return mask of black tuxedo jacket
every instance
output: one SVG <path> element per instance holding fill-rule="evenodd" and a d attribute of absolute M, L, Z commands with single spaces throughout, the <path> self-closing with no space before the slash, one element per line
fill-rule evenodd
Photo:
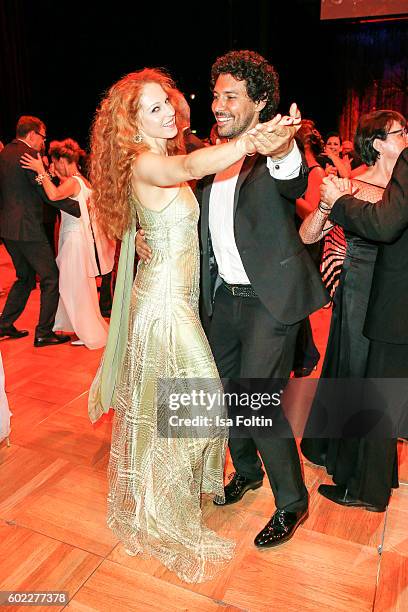
<path fill-rule="evenodd" d="M 329 218 L 346 229 L 368 239 L 387 244 L 380 244 L 374 271 L 371 291 L 364 330 L 364 334 L 373 340 L 396 344 L 408 344 L 408 147 L 401 154 L 396 164 L 389 184 L 383 195 L 382 202 L 374 203 L 359 200 L 351 196 L 343 196 L 335 203 Z"/>
<path fill-rule="evenodd" d="M 25 152 L 33 156 L 37 153 L 21 140 L 16 139 L 7 145 L 0 154 L 0 234 L 2 238 L 21 241 L 41 241 L 46 240 L 43 224 L 43 213 L 42 202 L 46 203 L 77 217 L 81 216 L 78 202 L 70 199 L 61 200 L 54 202 L 47 198 L 43 189 L 35 180 L 36 173 L 23 169 L 20 163 L 20 158 Z"/>
<path fill-rule="evenodd" d="M 277 320 L 285 324 L 293 324 L 305 318 L 328 302 L 329 298 L 315 265 L 300 238 L 295 223 L 295 199 L 305 192 L 307 185 L 307 167 L 303 164 L 299 177 L 289 180 L 277 180 L 272 178 L 266 165 L 266 157 L 259 155 L 245 158 L 237 182 L 234 199 L 234 231 L 236 244 L 245 270 L 253 288 L 264 305 Z M 209 228 L 209 199 L 214 176 L 204 179 L 197 194 L 201 202 L 200 233 L 202 252 L 202 300 L 207 314 L 211 316 L 215 284 L 217 277 L 217 269 L 212 250 Z"/>

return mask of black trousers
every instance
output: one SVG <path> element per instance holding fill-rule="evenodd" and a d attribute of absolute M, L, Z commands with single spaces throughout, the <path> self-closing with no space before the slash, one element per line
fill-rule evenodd
<path fill-rule="evenodd" d="M 299 368 L 312 368 L 319 362 L 320 354 L 315 344 L 309 316 L 301 322 L 299 332 L 297 336 L 294 359 L 293 369 Z"/>
<path fill-rule="evenodd" d="M 112 306 L 112 293 L 113 295 L 112 286 L 112 272 L 100 276 L 102 279 L 99 292 L 99 303 L 100 311 L 105 314 L 110 313 Z"/>
<path fill-rule="evenodd" d="M 39 322 L 35 330 L 35 337 L 41 337 L 51 332 L 54 324 L 59 298 L 59 272 L 48 240 L 28 242 L 3 239 L 6 248 L 13 262 L 17 278 L 10 290 L 0 320 L 0 327 L 4 328 L 9 326 L 15 322 L 23 312 L 31 292 L 35 287 L 36 273 L 39 277 L 41 294 Z"/>
<path fill-rule="evenodd" d="M 221 378 L 244 379 L 288 379 L 292 368 L 296 339 L 300 324 L 285 325 L 275 320 L 258 298 L 243 298 L 234 296 L 222 285 L 215 295 L 214 310 L 209 332 L 209 341 Z M 232 459 L 236 472 L 252 480 L 262 480 L 264 473 L 262 467 L 263 463 L 273 491 L 277 508 L 295 512 L 305 509 L 308 504 L 308 493 L 303 481 L 299 457 L 293 434 L 281 409 L 278 418 L 279 437 L 267 437 L 255 428 L 249 430 L 251 438 L 230 438 L 229 445 Z"/>
<path fill-rule="evenodd" d="M 51 248 L 53 255 L 54 259 L 56 258 L 57 254 L 56 250 L 55 237 L 55 220 L 51 222 L 44 222 L 43 225 L 46 236 Z"/>

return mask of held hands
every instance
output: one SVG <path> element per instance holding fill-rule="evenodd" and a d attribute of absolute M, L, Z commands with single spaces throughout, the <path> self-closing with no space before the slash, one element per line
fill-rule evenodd
<path fill-rule="evenodd" d="M 320 187 L 320 198 L 322 202 L 331 207 L 337 200 L 340 196 L 347 194 L 355 195 L 356 191 L 352 192 L 351 184 L 349 178 L 338 178 L 332 175 L 324 178 Z"/>
<path fill-rule="evenodd" d="M 326 163 L 325 169 L 324 169 L 327 176 L 336 176 L 337 178 L 337 168 L 334 166 L 330 164 Z"/>
<path fill-rule="evenodd" d="M 258 124 L 252 129 L 248 131 L 248 137 L 258 153 L 271 157 L 274 159 L 280 159 L 286 156 L 293 148 L 293 139 L 301 124 L 301 114 L 295 102 L 290 107 L 289 115 L 283 116 L 279 114 L 269 121 L 262 124 Z"/>
<path fill-rule="evenodd" d="M 38 152 L 36 159 L 27 153 L 25 153 L 20 159 L 20 163 L 23 168 L 33 170 L 39 174 L 43 174 L 46 172 L 40 155 Z"/>
<path fill-rule="evenodd" d="M 244 155 L 249 155 L 249 156 L 253 155 L 258 151 L 250 136 L 250 132 L 246 132 L 240 136 L 235 140 L 235 144 L 239 151 Z M 216 144 L 221 144 L 221 141 L 217 140 Z"/>

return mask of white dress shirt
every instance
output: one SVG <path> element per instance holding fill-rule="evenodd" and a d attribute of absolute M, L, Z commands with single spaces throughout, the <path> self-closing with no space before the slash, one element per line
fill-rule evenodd
<path fill-rule="evenodd" d="M 243 158 L 225 170 L 216 174 L 210 193 L 209 208 L 209 226 L 214 254 L 217 262 L 219 275 L 227 284 L 251 284 L 244 268 L 236 245 L 234 233 L 234 195 L 238 178 L 244 159 Z M 298 176 L 300 171 L 302 160 L 301 155 L 296 143 L 291 152 L 284 158 L 280 160 L 274 160 L 268 157 L 266 159 L 266 164 L 272 177 L 281 180 L 289 180 Z"/>

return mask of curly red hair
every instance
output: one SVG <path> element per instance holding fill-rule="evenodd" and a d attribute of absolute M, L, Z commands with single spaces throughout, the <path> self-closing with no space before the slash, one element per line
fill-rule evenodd
<path fill-rule="evenodd" d="M 93 191 L 92 206 L 100 225 L 109 237 L 121 239 L 134 220 L 134 213 L 131 203 L 131 191 L 132 169 L 135 158 L 148 148 L 145 143 L 135 143 L 134 138 L 138 133 L 138 114 L 140 99 L 144 85 L 150 82 L 158 83 L 166 92 L 172 102 L 175 85 L 172 79 L 166 73 L 158 69 L 146 68 L 127 75 L 111 87 L 96 113 L 92 128 L 91 140 L 90 178 Z M 168 155 L 184 153 L 182 132 L 178 132 L 176 136 L 168 141 Z"/>

